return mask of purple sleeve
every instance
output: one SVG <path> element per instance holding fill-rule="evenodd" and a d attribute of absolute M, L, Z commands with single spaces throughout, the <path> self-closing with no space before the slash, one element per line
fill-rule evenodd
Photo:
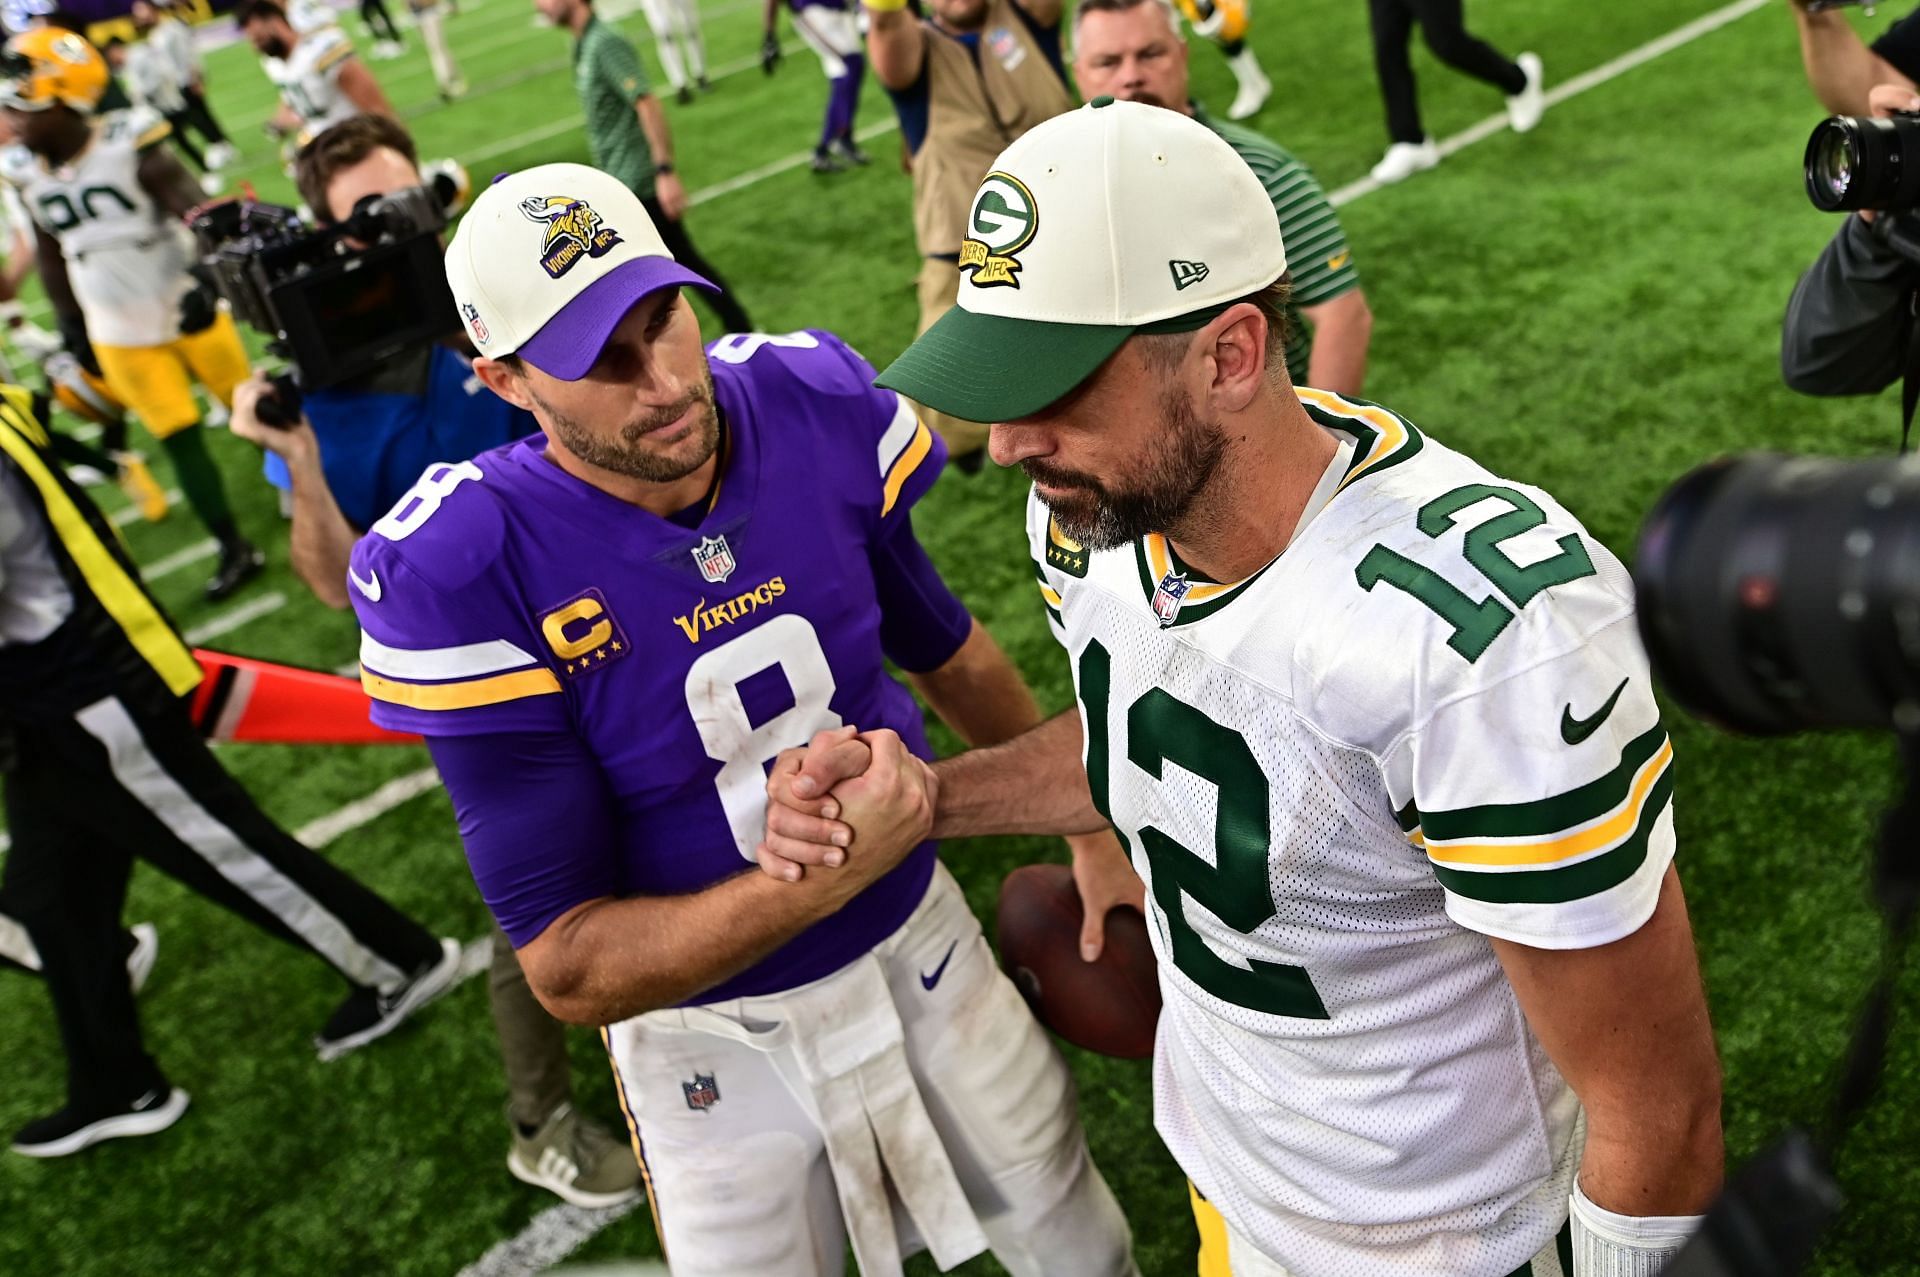
<path fill-rule="evenodd" d="M 522 733 L 428 738 L 429 749 L 452 799 L 471 872 L 490 910 L 516 949 L 536 939 L 559 917 L 579 904 L 617 894 L 619 884 L 612 801 L 595 760 L 580 738 L 569 732 Z"/>
<path fill-rule="evenodd" d="M 970 634 L 973 620 L 965 605 L 952 593 L 913 534 L 909 514 L 904 511 L 890 520 L 868 552 L 881 611 L 880 639 L 886 655 L 905 671 L 924 674 L 947 664 Z"/>

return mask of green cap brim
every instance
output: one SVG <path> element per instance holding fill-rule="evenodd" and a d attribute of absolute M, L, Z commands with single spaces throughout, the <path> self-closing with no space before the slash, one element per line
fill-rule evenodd
<path fill-rule="evenodd" d="M 1097 370 L 1136 330 L 1128 327 L 1051 323 L 983 315 L 954 306 L 917 339 L 875 380 L 877 385 L 894 390 L 928 408 L 966 421 L 989 424 L 1027 417 L 1065 397 Z"/>

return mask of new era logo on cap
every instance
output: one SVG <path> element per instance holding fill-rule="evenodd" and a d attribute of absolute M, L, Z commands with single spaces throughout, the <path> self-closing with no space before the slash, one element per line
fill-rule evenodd
<path fill-rule="evenodd" d="M 1205 262 L 1187 261 L 1175 259 L 1168 262 L 1176 291 L 1183 290 L 1204 280 L 1210 272 Z"/>

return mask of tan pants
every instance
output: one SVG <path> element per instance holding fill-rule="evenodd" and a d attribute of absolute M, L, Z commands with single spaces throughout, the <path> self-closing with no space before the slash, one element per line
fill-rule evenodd
<path fill-rule="evenodd" d="M 930 257 L 924 258 L 917 279 L 919 318 L 917 333 L 923 333 L 955 304 L 960 279 L 958 263 Z M 921 419 L 946 442 L 949 458 L 958 457 L 982 448 L 987 444 L 989 425 L 966 421 L 920 406 Z"/>

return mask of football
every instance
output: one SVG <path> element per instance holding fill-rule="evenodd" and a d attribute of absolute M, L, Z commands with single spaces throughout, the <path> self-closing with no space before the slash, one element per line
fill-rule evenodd
<path fill-rule="evenodd" d="M 1104 951 L 1096 962 L 1083 962 L 1078 949 L 1083 907 L 1069 865 L 1033 864 L 1014 870 L 1002 883 L 995 925 L 1002 964 L 1043 1024 L 1068 1041 L 1087 1050 L 1120 1058 L 1150 1058 L 1161 1001 L 1154 955 L 1142 915 L 1128 907 L 1115 907 L 1106 918 Z"/>

